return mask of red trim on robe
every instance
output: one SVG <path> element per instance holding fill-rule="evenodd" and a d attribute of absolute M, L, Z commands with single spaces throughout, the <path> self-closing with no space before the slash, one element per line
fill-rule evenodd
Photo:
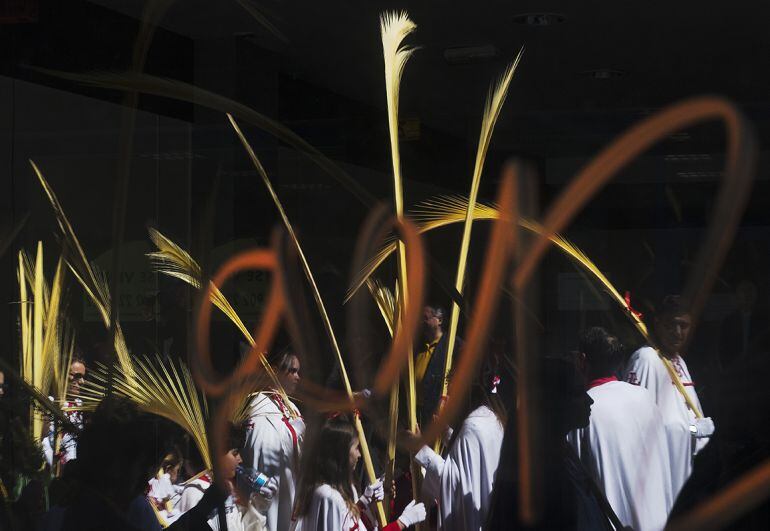
<path fill-rule="evenodd" d="M 618 381 L 617 377 L 613 375 L 613 376 L 595 379 L 588 383 L 587 389 L 589 389 L 614 381 Z"/>

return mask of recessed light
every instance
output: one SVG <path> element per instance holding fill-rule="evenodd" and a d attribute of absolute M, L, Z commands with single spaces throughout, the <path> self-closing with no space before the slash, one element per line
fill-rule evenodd
<path fill-rule="evenodd" d="M 525 13 L 517 15 L 513 18 L 514 23 L 530 26 L 541 27 L 557 25 L 566 21 L 566 15 L 559 13 L 540 13 L 537 12 L 533 13 Z"/>
<path fill-rule="evenodd" d="M 618 69 L 604 68 L 599 68 L 597 69 L 591 69 L 580 72 L 580 75 L 583 77 L 602 80 L 609 79 L 615 79 L 624 77 L 628 74 L 626 72 Z"/>

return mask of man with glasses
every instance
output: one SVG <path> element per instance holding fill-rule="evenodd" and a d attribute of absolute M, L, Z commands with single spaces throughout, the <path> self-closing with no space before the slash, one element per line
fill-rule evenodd
<path fill-rule="evenodd" d="M 83 425 L 82 411 L 69 409 L 82 406 L 82 401 L 79 397 L 81 388 L 86 376 L 86 365 L 84 360 L 78 356 L 74 356 L 71 362 L 69 371 L 66 398 L 61 407 L 71 423 L 81 429 Z M 59 442 L 58 451 L 55 452 L 57 432 L 55 424 L 51 421 L 48 435 L 43 439 L 42 444 L 46 460 L 49 466 L 53 467 L 55 463 L 62 466 L 77 457 L 77 450 L 75 434 L 65 432 L 59 434 Z"/>

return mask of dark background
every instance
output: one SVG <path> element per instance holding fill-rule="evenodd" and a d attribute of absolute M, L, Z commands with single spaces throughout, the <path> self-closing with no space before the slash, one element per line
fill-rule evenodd
<path fill-rule="evenodd" d="M 493 200 L 503 162 L 521 157 L 537 168 L 537 203 L 531 207 L 540 213 L 584 164 L 628 127 L 669 104 L 694 95 L 717 94 L 731 99 L 746 113 L 758 133 L 761 154 L 753 192 L 731 252 L 716 283 L 688 361 L 697 370 L 714 362 L 722 321 L 735 310 L 734 288 L 744 278 L 758 286 L 758 312 L 768 304 L 769 213 L 767 147 L 770 136 L 770 34 L 765 30 L 770 8 L 756 2 L 565 2 L 454 1 L 388 2 L 242 0 L 269 20 L 270 28 L 234 0 L 179 0 L 161 17 L 147 56 L 146 73 L 189 83 L 236 100 L 289 127 L 347 171 L 375 200 L 392 204 L 389 149 L 378 13 L 386 9 L 407 9 L 419 28 L 408 42 L 421 46 L 407 65 L 401 90 L 402 156 L 406 204 L 410 207 L 435 194 L 468 193 L 486 90 L 523 45 L 526 49 L 495 132 L 482 179 L 480 200 Z M 18 359 L 16 252 L 43 240 L 50 277 L 59 251 L 51 210 L 27 162 L 34 158 L 57 192 L 89 257 L 109 270 L 123 94 L 49 76 L 31 67 L 77 72 L 129 69 L 144 2 L 113 0 L 0 2 L 0 233 L 7 233 L 29 212 L 27 225 L 0 259 L 0 311 L 2 356 Z M 130 169 L 120 313 L 133 352 L 187 355 L 192 296 L 177 280 L 156 278 L 142 254 L 150 249 L 146 226 L 157 227 L 213 270 L 237 249 L 268 243 L 277 218 L 274 206 L 222 113 L 188 103 L 140 95 Z M 645 154 L 599 193 L 565 233 L 591 256 L 621 291 L 631 290 L 635 306 L 645 312 L 663 293 L 680 291 L 699 245 L 723 171 L 725 135 L 721 127 L 708 123 L 673 135 Z M 254 127 L 242 126 L 263 162 L 300 237 L 340 337 L 345 329 L 344 296 L 356 237 L 371 207 L 300 153 Z M 565 260 L 552 252 L 542 267 L 536 288 L 546 354 L 561 353 L 575 347 L 577 330 L 585 325 L 623 323 L 622 315 Z M 445 306 L 451 301 L 442 286 L 452 284 L 461 230 L 443 228 L 426 238 L 430 255 L 430 299 Z M 70 277 L 69 312 L 78 329 L 80 346 L 89 359 L 108 358 L 107 336 Z M 256 322 L 267 279 L 241 275 L 229 290 L 250 327 Z M 467 293 L 473 294 L 483 253 L 487 223 L 476 223 Z M 238 338 L 227 323 L 217 321 L 213 338 L 225 361 L 238 353 Z M 446 50 L 466 46 L 493 46 L 494 57 L 455 64 L 446 59 Z M 509 340 L 510 322 L 503 310 L 495 334 Z M 390 284 L 394 269 L 388 267 L 379 277 Z M 328 350 L 319 330 L 314 331 L 323 352 Z"/>

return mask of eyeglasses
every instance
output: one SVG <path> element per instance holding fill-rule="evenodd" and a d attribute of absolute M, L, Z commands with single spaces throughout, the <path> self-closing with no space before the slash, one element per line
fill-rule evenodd
<path fill-rule="evenodd" d="M 85 373 L 70 373 L 69 378 L 73 381 L 84 381 L 85 379 Z"/>

